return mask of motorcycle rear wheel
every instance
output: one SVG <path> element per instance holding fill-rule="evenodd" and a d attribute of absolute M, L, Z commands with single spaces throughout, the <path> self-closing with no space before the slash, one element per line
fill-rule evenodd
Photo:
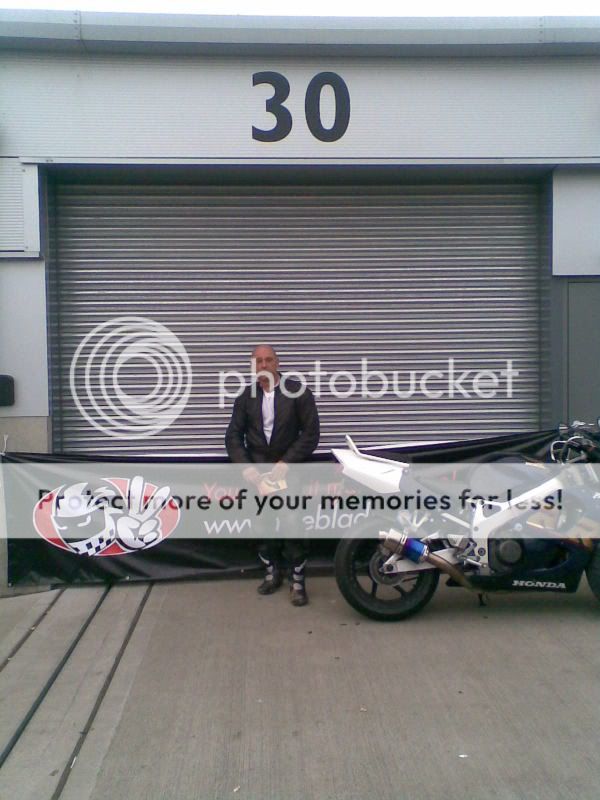
<path fill-rule="evenodd" d="M 356 610 L 367 617 L 382 621 L 398 621 L 408 618 L 422 609 L 430 600 L 436 590 L 439 579 L 439 572 L 436 568 L 406 573 L 392 584 L 389 577 L 377 572 L 375 581 L 373 574 L 373 563 L 377 563 L 378 539 L 374 538 L 366 539 L 345 539 L 339 543 L 335 556 L 335 576 L 338 587 L 346 601 Z M 382 555 L 381 562 L 387 556 Z"/>
<path fill-rule="evenodd" d="M 600 601 L 600 545 L 596 544 L 594 552 L 590 561 L 586 569 L 586 574 L 589 585 L 596 598 Z"/>

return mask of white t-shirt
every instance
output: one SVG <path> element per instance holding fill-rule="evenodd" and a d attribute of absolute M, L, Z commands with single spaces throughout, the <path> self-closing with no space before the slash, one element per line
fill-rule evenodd
<path fill-rule="evenodd" d="M 263 427 L 264 432 L 267 443 L 270 443 L 270 441 L 273 429 L 275 418 L 274 402 L 275 390 L 269 392 L 263 391 L 262 409 Z"/>

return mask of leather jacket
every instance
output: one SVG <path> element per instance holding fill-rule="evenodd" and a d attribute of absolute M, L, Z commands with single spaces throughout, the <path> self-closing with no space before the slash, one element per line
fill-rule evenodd
<path fill-rule="evenodd" d="M 302 392 L 302 383 L 282 377 L 276 387 L 274 400 L 275 420 L 269 444 L 264 436 L 262 410 L 263 392 L 259 384 L 248 385 L 235 401 L 230 422 L 225 437 L 226 449 L 232 462 L 241 463 L 254 463 L 283 461 L 289 463 L 306 461 L 318 446 L 320 432 L 319 419 L 313 394 L 306 386 Z M 281 391 L 282 382 L 291 396 Z"/>

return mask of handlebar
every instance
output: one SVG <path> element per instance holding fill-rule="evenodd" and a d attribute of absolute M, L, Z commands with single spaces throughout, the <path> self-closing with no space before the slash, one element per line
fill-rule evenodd
<path fill-rule="evenodd" d="M 563 463 L 578 461 L 587 461 L 594 452 L 600 461 L 600 432 L 598 424 L 586 423 L 579 420 L 574 420 L 571 425 L 560 424 L 558 430 L 560 438 L 552 442 L 550 449 L 551 461 Z"/>

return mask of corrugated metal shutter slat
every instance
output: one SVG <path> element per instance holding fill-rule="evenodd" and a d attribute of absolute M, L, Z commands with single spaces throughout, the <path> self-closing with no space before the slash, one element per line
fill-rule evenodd
<path fill-rule="evenodd" d="M 64 184 L 56 187 L 56 253 L 53 319 L 54 448 L 66 452 L 141 455 L 151 453 L 224 453 L 223 437 L 232 401 L 220 409 L 217 399 L 219 370 L 248 370 L 249 349 L 255 342 L 270 341 L 279 349 L 283 370 L 312 371 L 317 358 L 328 373 L 341 369 L 355 372 L 360 390 L 360 359 L 368 356 L 370 369 L 399 372 L 399 389 L 407 387 L 410 370 L 446 369 L 448 358 L 455 358 L 457 370 L 501 369 L 508 358 L 520 373 L 512 397 L 480 398 L 400 399 L 390 392 L 377 401 L 359 397 L 336 399 L 324 388 L 320 404 L 323 425 L 322 448 L 340 445 L 346 431 L 364 445 L 404 441 L 452 439 L 533 429 L 539 425 L 539 202 L 535 185 L 483 185 L 423 187 L 266 188 Z M 188 406 L 176 422 L 156 436 L 133 441 L 108 437 L 88 423 L 75 407 L 69 388 L 69 364 L 80 341 L 93 327 L 121 314 L 149 317 L 169 327 L 183 341 L 192 363 L 194 379 Z M 122 372 L 122 390 L 147 394 L 155 385 L 155 373 L 141 362 Z"/>

